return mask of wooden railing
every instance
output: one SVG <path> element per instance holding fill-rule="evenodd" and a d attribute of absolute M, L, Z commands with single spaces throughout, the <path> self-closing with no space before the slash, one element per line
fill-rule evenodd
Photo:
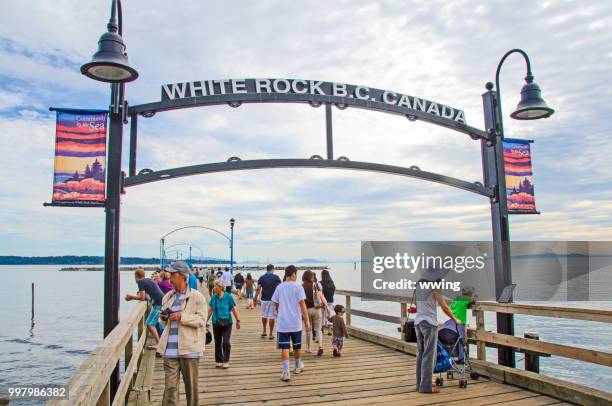
<path fill-rule="evenodd" d="M 612 404 L 612 394 L 605 392 L 549 377 L 540 377 L 539 370 L 531 371 L 528 365 L 538 365 L 538 356 L 548 356 L 553 355 L 605 366 L 612 367 L 612 353 L 570 345 L 553 343 L 539 340 L 536 334 L 526 333 L 525 337 L 511 336 L 485 330 L 485 311 L 575 320 L 582 320 L 606 323 L 612 323 L 612 310 L 591 309 L 514 303 L 508 304 L 486 301 L 474 303 L 472 308 L 476 323 L 475 328 L 468 326 L 466 330 L 469 341 L 475 343 L 477 352 L 476 359 L 471 361 L 480 372 L 506 382 L 580 404 Z M 352 326 L 351 315 L 398 324 L 407 318 L 407 305 L 412 301 L 410 297 L 395 296 L 337 289 L 336 293 L 345 297 L 346 322 L 349 327 L 349 334 L 355 333 L 357 337 L 373 341 L 413 354 L 417 352 L 412 343 L 404 343 L 400 340 L 374 333 Z M 486 347 L 496 347 L 500 345 L 511 347 L 517 351 L 525 353 L 527 371 L 499 366 L 486 361 Z M 351 297 L 400 303 L 400 317 L 352 308 Z"/>
<path fill-rule="evenodd" d="M 147 314 L 147 306 L 146 302 L 139 302 L 126 319 L 122 320 L 80 366 L 67 383 L 69 395 L 67 400 L 54 400 L 47 403 L 54 406 L 83 405 L 117 406 L 122 405 L 133 384 L 134 374 L 138 367 L 139 359 L 145 345 L 146 337 L 145 321 Z M 109 382 L 112 373 L 120 360 L 122 352 L 124 353 L 125 371 L 119 386 L 113 399 L 111 399 Z M 137 342 L 134 347 L 134 335 L 137 331 Z"/>

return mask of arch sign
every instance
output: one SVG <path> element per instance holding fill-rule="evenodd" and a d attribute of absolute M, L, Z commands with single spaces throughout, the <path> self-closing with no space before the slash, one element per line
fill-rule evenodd
<path fill-rule="evenodd" d="M 251 95 L 262 100 L 272 100 L 319 101 L 325 101 L 327 97 L 340 98 L 344 99 L 347 105 L 387 109 L 408 115 L 412 114 L 417 111 L 429 115 L 454 121 L 466 125 L 465 115 L 463 111 L 443 104 L 412 96 L 391 91 L 341 83 L 298 79 L 222 79 L 176 83 L 163 85 L 161 95 L 161 101 L 171 101 L 188 99 L 202 102 L 214 100 L 215 96 L 234 96 Z"/>

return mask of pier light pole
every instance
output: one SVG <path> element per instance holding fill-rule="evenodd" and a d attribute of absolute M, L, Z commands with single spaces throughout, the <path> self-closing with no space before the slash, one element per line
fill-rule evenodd
<path fill-rule="evenodd" d="M 521 99 L 515 111 L 510 114 L 511 118 L 519 120 L 532 120 L 550 117 L 554 112 L 553 108 L 548 107 L 541 95 L 541 90 L 534 80 L 528 55 L 521 49 L 512 49 L 503 56 L 497 67 L 495 79 L 495 86 L 490 82 L 486 84 L 487 91 L 483 95 L 483 101 L 485 124 L 490 139 L 481 141 L 485 185 L 495 190 L 495 197 L 491 198 L 491 206 L 493 239 L 496 297 L 499 298 L 504 288 L 512 283 L 510 241 L 509 224 L 503 149 L 504 134 L 501 103 L 501 95 L 499 81 L 500 71 L 504 62 L 510 54 L 519 53 L 524 57 L 526 64 L 525 84 L 521 91 Z M 514 322 L 512 314 L 497 313 L 497 332 L 503 334 L 514 335 Z M 498 364 L 515 368 L 514 352 L 511 347 L 498 346 Z"/>
<path fill-rule="evenodd" d="M 112 330 L 119 322 L 120 284 L 119 272 L 120 260 L 119 251 L 120 221 L 121 171 L 123 124 L 126 108 L 125 103 L 124 84 L 138 78 L 138 72 L 129 65 L 126 48 L 122 38 L 122 9 L 120 0 L 113 0 L 111 6 L 111 13 L 106 32 L 101 35 L 98 44 L 98 49 L 92 57 L 91 61 L 81 66 L 81 73 L 94 80 L 111 83 L 111 97 L 109 109 L 110 123 L 109 128 L 105 212 L 105 245 L 104 280 L 104 337 L 108 336 Z M 110 379 L 111 400 L 119 386 L 119 365 L 117 364 Z"/>
<path fill-rule="evenodd" d="M 233 276 L 234 268 L 234 231 L 235 219 L 231 217 L 230 222 L 230 265 L 231 273 Z"/>

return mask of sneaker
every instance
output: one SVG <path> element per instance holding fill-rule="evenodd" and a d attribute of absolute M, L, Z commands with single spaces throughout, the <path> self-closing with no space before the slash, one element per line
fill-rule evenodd
<path fill-rule="evenodd" d="M 317 354 L 317 356 L 322 356 L 324 351 L 323 348 L 319 348 Z"/>
<path fill-rule="evenodd" d="M 294 369 L 295 374 L 300 374 L 304 369 L 304 363 L 300 360 L 299 366 L 295 367 L 295 371 Z"/>
<path fill-rule="evenodd" d="M 284 370 L 281 376 L 281 380 L 284 381 L 290 381 L 290 374 L 288 372 L 284 372 Z"/>
<path fill-rule="evenodd" d="M 220 362 L 216 362 L 216 368 L 221 368 L 223 364 Z"/>
<path fill-rule="evenodd" d="M 333 356 L 336 357 L 338 356 L 338 350 L 334 348 L 333 351 Z"/>
<path fill-rule="evenodd" d="M 228 369 L 230 366 L 230 364 L 228 363 L 223 363 L 222 365 L 223 369 Z"/>

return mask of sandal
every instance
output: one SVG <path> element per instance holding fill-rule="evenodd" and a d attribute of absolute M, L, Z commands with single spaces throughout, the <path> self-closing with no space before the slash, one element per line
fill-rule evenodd
<path fill-rule="evenodd" d="M 267 338 L 269 338 L 269 340 L 273 340 L 275 337 L 271 335 Z"/>
<path fill-rule="evenodd" d="M 266 332 L 262 333 L 260 337 L 263 338 L 264 338 L 268 335 L 265 333 Z"/>

